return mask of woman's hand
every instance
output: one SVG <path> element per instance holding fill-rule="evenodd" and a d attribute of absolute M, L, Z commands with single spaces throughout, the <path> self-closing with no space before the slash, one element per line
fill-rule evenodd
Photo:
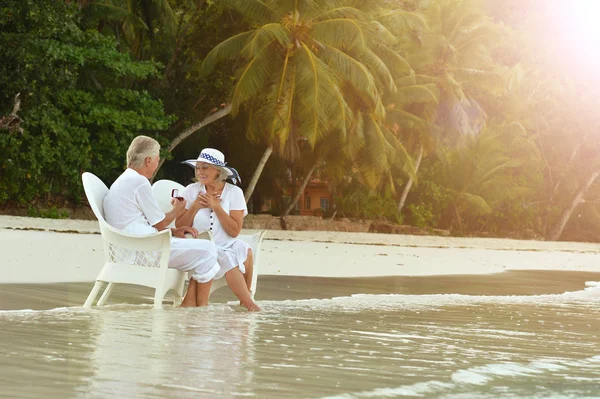
<path fill-rule="evenodd" d="M 221 200 L 219 195 L 215 194 L 211 195 L 207 194 L 200 194 L 198 198 L 198 203 L 199 201 L 201 208 L 199 209 L 205 208 L 209 208 L 213 209 L 218 206 L 220 206 L 220 202 Z"/>

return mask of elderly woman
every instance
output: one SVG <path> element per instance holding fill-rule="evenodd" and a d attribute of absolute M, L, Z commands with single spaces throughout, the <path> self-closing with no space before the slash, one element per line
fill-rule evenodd
<path fill-rule="evenodd" d="M 190 160 L 183 162 L 195 168 L 195 174 L 197 182 L 187 186 L 183 194 L 186 204 L 187 211 L 179 215 L 176 220 L 176 226 L 190 225 L 200 231 L 207 230 L 212 232 L 217 249 L 220 270 L 215 277 L 215 280 L 224 276 L 229 287 L 239 299 L 241 304 L 251 311 L 259 310 L 258 306 L 252 300 L 250 291 L 253 269 L 253 260 L 251 248 L 248 244 L 237 238 L 243 226 L 243 219 L 248 213 L 242 189 L 225 181 L 229 176 L 235 181 L 240 180 L 236 170 L 228 166 L 224 160 L 224 156 L 219 150 L 204 148 L 196 160 Z"/>
<path fill-rule="evenodd" d="M 185 212 L 185 203 L 174 199 L 172 203 L 173 209 L 165 214 L 160 208 L 153 194 L 149 180 L 154 175 L 159 163 L 160 144 L 152 138 L 145 136 L 137 136 L 131 143 L 127 153 L 127 168 L 113 183 L 103 202 L 106 221 L 114 227 L 132 235 L 149 235 L 165 229 L 180 213 Z M 217 262 L 217 252 L 213 243 L 203 240 L 188 240 L 183 237 L 187 233 L 197 236 L 197 230 L 184 224 L 180 224 L 176 229 L 171 229 L 172 234 L 169 267 L 184 271 L 192 272 L 191 284 L 181 306 L 194 306 L 198 303 L 208 302 L 212 278 L 221 270 Z"/>

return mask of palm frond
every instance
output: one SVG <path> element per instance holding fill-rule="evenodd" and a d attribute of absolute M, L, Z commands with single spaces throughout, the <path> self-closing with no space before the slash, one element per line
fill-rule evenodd
<path fill-rule="evenodd" d="M 282 100 L 282 95 L 287 88 L 288 84 L 288 65 L 290 54 L 290 50 L 288 48 L 284 61 L 279 82 L 275 89 L 276 91 L 274 98 L 275 109 L 272 123 L 271 124 L 271 138 L 275 138 L 275 133 L 278 120 L 286 120 L 289 122 L 284 124 L 288 126 L 290 125 L 289 121 L 293 104 L 293 100 L 295 88 L 295 77 L 292 70 L 291 83 L 288 90 L 292 93 L 284 93 L 287 95 Z M 285 141 L 286 137 L 281 140 Z"/>
<path fill-rule="evenodd" d="M 378 124 L 373 116 L 369 114 L 365 114 L 364 121 L 364 128 L 365 144 L 357 156 L 355 161 L 362 176 L 369 187 L 373 188 L 377 187 L 384 174 L 389 168 L 387 157 L 389 143 L 386 140 Z"/>
<path fill-rule="evenodd" d="M 337 8 L 330 9 L 313 18 L 313 22 L 317 22 L 329 19 L 337 19 L 344 18 L 349 19 L 364 20 L 368 19 L 365 13 L 356 8 L 347 6 L 335 7 Z"/>
<path fill-rule="evenodd" d="M 268 43 L 275 41 L 284 48 L 287 48 L 290 43 L 290 35 L 288 30 L 280 23 L 269 23 L 255 30 L 253 35 L 241 51 L 244 58 L 253 57 Z"/>
<path fill-rule="evenodd" d="M 460 17 L 456 22 L 447 36 L 450 41 L 454 41 L 456 39 L 457 35 L 463 32 L 467 32 L 471 30 L 476 26 L 480 24 L 485 17 L 484 15 L 479 12 L 470 12 L 460 16 Z"/>
<path fill-rule="evenodd" d="M 373 51 L 383 60 L 395 79 L 402 77 L 414 77 L 414 72 L 411 66 L 406 59 L 396 52 L 387 46 L 375 44 L 373 47 Z"/>
<path fill-rule="evenodd" d="M 376 19 L 385 26 L 395 35 L 400 36 L 406 33 L 407 30 L 424 30 L 429 28 L 427 23 L 424 17 L 418 13 L 411 12 L 400 10 L 396 10 L 385 13 Z"/>
<path fill-rule="evenodd" d="M 350 85 L 361 95 L 366 99 L 371 109 L 375 109 L 380 101 L 379 93 L 375 84 L 374 78 L 370 71 L 361 63 L 346 53 L 336 48 L 327 45 L 322 54 L 322 58 L 335 72 L 339 74 L 344 81 Z"/>
<path fill-rule="evenodd" d="M 175 18 L 174 12 L 168 0 L 151 0 L 152 5 L 155 10 L 155 15 L 153 15 L 161 24 L 163 31 L 167 33 L 168 36 L 173 36 L 175 32 L 176 19 Z"/>
<path fill-rule="evenodd" d="M 256 31 L 248 31 L 233 36 L 227 39 L 216 46 L 207 54 L 202 63 L 201 68 L 200 75 L 207 75 L 219 64 L 239 57 L 241 51 L 255 32 Z"/>
<path fill-rule="evenodd" d="M 453 71 L 455 78 L 464 85 L 474 88 L 489 90 L 493 92 L 500 92 L 504 90 L 505 86 L 504 79 L 497 72 L 473 68 L 458 68 Z"/>
<path fill-rule="evenodd" d="M 277 52 L 272 51 L 273 42 L 266 45 L 243 69 L 233 92 L 232 99 L 232 115 L 235 116 L 242 104 L 251 99 L 259 96 L 264 89 L 268 80 L 274 76 L 277 69 L 282 61 Z"/>
<path fill-rule="evenodd" d="M 388 162 L 392 165 L 398 166 L 402 171 L 416 182 L 417 180 L 417 172 L 414 165 L 413 160 L 403 144 L 386 128 L 381 128 L 381 130 L 385 139 L 390 145 L 392 149 L 388 156 Z"/>
<path fill-rule="evenodd" d="M 395 97 L 397 104 L 422 103 L 426 103 L 431 102 L 438 103 L 440 99 L 440 95 L 439 90 L 436 85 L 430 84 L 425 84 L 421 85 L 414 85 L 398 87 Z"/>
<path fill-rule="evenodd" d="M 396 87 L 402 87 L 409 86 L 417 84 L 417 82 L 414 74 L 410 74 L 408 75 L 403 77 L 395 80 Z"/>
<path fill-rule="evenodd" d="M 310 33 L 314 40 L 318 42 L 319 44 L 343 49 L 364 48 L 367 46 L 367 34 L 364 27 L 360 21 L 349 19 L 338 18 L 325 20 L 316 23 L 310 28 Z"/>
<path fill-rule="evenodd" d="M 383 44 L 392 45 L 398 41 L 395 35 L 386 27 L 378 21 L 371 21 L 370 26 L 372 33 L 373 38 L 372 43 L 373 45 L 378 44 Z"/>
<path fill-rule="evenodd" d="M 383 92 L 390 92 L 394 93 L 397 89 L 392 75 L 386 64 L 380 57 L 369 49 L 366 48 L 359 52 L 358 60 L 362 62 L 371 72 L 375 79 L 380 82 L 381 87 L 383 88 Z"/>
<path fill-rule="evenodd" d="M 122 21 L 133 26 L 133 27 L 148 30 L 148 27 L 143 20 L 134 14 L 128 9 L 108 3 L 98 2 L 89 2 L 84 10 L 84 13 L 89 16 L 103 19 L 107 21 Z"/>
<path fill-rule="evenodd" d="M 455 196 L 455 200 L 457 203 L 457 207 L 462 211 L 466 210 L 468 209 L 470 213 L 477 215 L 484 215 L 492 213 L 492 209 L 486 200 L 481 196 L 465 192 L 458 193 L 454 192 Z"/>
<path fill-rule="evenodd" d="M 297 120 L 300 127 L 300 134 L 308 139 L 308 141 L 313 148 L 325 132 L 328 121 L 328 115 L 327 111 L 334 101 L 335 94 L 332 92 L 331 83 L 333 79 L 329 72 L 329 68 L 315 55 L 305 43 L 302 43 L 302 57 L 297 60 L 296 67 L 296 76 L 298 92 L 303 94 L 296 99 L 303 106 L 299 106 L 296 111 Z"/>
<path fill-rule="evenodd" d="M 359 152 L 360 149 L 364 147 L 366 140 L 364 131 L 365 127 L 363 113 L 357 112 L 351 122 L 348 134 L 349 134 L 349 138 L 346 145 L 344 149 L 346 152 L 349 159 L 355 159 L 355 155 Z"/>
<path fill-rule="evenodd" d="M 218 0 L 217 2 L 234 9 L 240 13 L 244 18 L 255 23 L 262 24 L 268 23 L 274 21 L 278 16 L 275 10 L 266 2 L 259 0 Z"/>
<path fill-rule="evenodd" d="M 407 129 L 424 131 L 435 132 L 440 130 L 440 127 L 429 121 L 404 110 L 397 108 L 392 109 L 388 109 L 387 114 L 390 121 L 397 123 L 402 127 Z"/>
<path fill-rule="evenodd" d="M 477 50 L 477 46 L 484 44 L 491 44 L 498 40 L 498 33 L 497 29 L 493 26 L 485 24 L 487 25 L 482 25 L 476 28 L 463 38 L 458 39 L 453 43 L 459 53 L 465 53 L 471 50 Z"/>

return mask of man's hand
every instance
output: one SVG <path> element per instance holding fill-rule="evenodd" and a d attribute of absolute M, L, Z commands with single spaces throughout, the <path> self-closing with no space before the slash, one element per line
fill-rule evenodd
<path fill-rule="evenodd" d="M 195 228 L 187 226 L 183 226 L 181 227 L 172 229 L 172 236 L 180 238 L 184 238 L 186 233 L 192 234 L 191 235 L 195 238 L 197 238 L 198 234 L 198 232 Z"/>
<path fill-rule="evenodd" d="M 172 198 L 171 203 L 172 207 L 173 205 L 173 210 L 175 210 L 177 215 L 178 215 L 184 211 L 185 210 L 186 202 L 185 200 L 179 200 L 176 198 Z"/>

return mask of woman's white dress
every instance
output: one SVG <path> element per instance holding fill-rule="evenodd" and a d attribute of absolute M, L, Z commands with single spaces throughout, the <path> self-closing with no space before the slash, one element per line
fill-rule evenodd
<path fill-rule="evenodd" d="M 195 216 L 193 222 L 193 227 L 200 231 L 210 230 L 212 233 L 218 254 L 218 262 L 220 266 L 220 270 L 214 278 L 218 279 L 224 276 L 226 272 L 238 266 L 242 273 L 246 273 L 244 263 L 247 259 L 248 251 L 250 247 L 247 243 L 239 239 L 230 237 L 223 228 L 217 216 L 211 208 L 205 208 L 199 210 Z M 248 213 L 243 191 L 238 187 L 226 182 L 224 188 L 221 194 L 221 207 L 229 214 L 231 210 L 243 210 L 244 218 Z M 197 200 L 200 193 L 206 193 L 205 186 L 200 183 L 194 183 L 187 186 L 183 193 L 183 197 L 187 202 L 186 208 L 189 209 L 192 203 Z"/>

